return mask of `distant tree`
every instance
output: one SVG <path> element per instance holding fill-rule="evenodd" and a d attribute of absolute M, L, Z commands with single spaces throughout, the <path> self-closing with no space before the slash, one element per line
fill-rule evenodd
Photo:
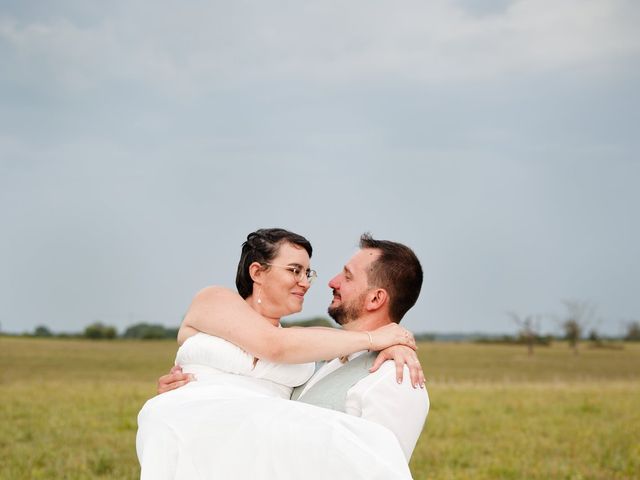
<path fill-rule="evenodd" d="M 604 346 L 604 342 L 602 337 L 599 333 L 596 328 L 591 328 L 588 335 L 588 339 L 591 343 L 593 347 L 602 347 Z"/>
<path fill-rule="evenodd" d="M 436 337 L 437 336 L 433 333 L 429 333 L 423 332 L 425 333 L 416 333 L 414 336 L 416 341 L 423 342 L 431 342 L 435 341 Z"/>
<path fill-rule="evenodd" d="M 35 327 L 33 335 L 36 337 L 50 337 L 53 335 L 49 328 L 43 325 L 42 325 Z"/>
<path fill-rule="evenodd" d="M 582 334 L 582 330 L 581 326 L 577 321 L 573 320 L 565 320 L 563 324 L 564 334 L 564 338 L 568 341 L 571 348 L 573 348 L 575 354 L 579 353 L 578 352 L 578 346 L 579 340 Z"/>
<path fill-rule="evenodd" d="M 115 327 L 105 325 L 100 322 L 96 322 L 86 327 L 84 331 L 84 337 L 91 339 L 114 339 L 117 334 Z"/>
<path fill-rule="evenodd" d="M 85 327 L 84 334 L 85 338 L 97 339 L 102 338 L 103 325 L 99 323 L 95 323 Z"/>
<path fill-rule="evenodd" d="M 575 354 L 578 354 L 578 348 L 579 342 L 583 335 L 589 325 L 594 323 L 596 308 L 588 302 L 575 300 L 565 300 L 563 303 L 566 309 L 562 324 L 562 328 L 564 332 L 564 337 L 569 343 Z"/>
<path fill-rule="evenodd" d="M 158 324 L 138 323 L 127 328 L 123 335 L 124 338 L 139 339 L 158 339 L 171 338 L 175 339 L 177 336 L 177 329 L 173 328 L 167 328 Z"/>
<path fill-rule="evenodd" d="M 640 321 L 629 321 L 626 326 L 626 334 L 624 339 L 628 341 L 640 341 Z"/>
<path fill-rule="evenodd" d="M 512 320 L 519 328 L 517 341 L 524 343 L 527 347 L 528 355 L 532 355 L 534 352 L 534 345 L 538 343 L 538 339 L 541 338 L 539 333 L 540 329 L 540 315 L 530 315 L 523 317 L 514 312 L 508 312 L 508 314 Z"/>
<path fill-rule="evenodd" d="M 165 328 L 165 338 L 173 339 L 173 340 L 177 339 L 178 333 L 179 328 Z"/>
<path fill-rule="evenodd" d="M 313 318 L 302 320 L 285 322 L 285 326 L 301 326 L 303 327 L 316 326 L 335 328 L 335 324 L 326 318 L 324 317 L 313 317 Z"/>

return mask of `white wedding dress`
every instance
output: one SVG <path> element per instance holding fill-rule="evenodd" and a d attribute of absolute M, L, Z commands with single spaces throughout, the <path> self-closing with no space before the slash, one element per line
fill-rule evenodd
<path fill-rule="evenodd" d="M 253 357 L 234 345 L 222 339 L 200 333 L 186 340 L 177 352 L 176 363 L 182 365 L 184 372 L 194 373 L 198 380 L 183 387 L 157 396 L 146 402 L 138 417 L 137 451 L 142 470 L 142 480 L 180 479 L 313 480 L 345 479 L 354 480 L 407 480 L 411 477 L 404 455 L 393 433 L 378 424 L 339 412 L 289 400 L 292 388 L 305 382 L 314 372 L 314 364 L 276 364 L 260 360 L 254 367 Z"/>

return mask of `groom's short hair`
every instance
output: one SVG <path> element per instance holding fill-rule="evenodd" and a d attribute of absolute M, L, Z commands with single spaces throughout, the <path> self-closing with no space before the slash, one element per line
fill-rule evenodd
<path fill-rule="evenodd" d="M 385 240 L 375 240 L 368 232 L 360 236 L 360 249 L 368 248 L 380 250 L 381 255 L 371 264 L 371 268 L 367 275 L 369 287 L 376 287 L 385 289 L 389 295 L 389 315 L 392 321 L 399 323 L 403 316 L 416 302 L 419 296 L 423 279 L 423 273 L 421 265 L 415 253 L 408 247 L 402 244 Z"/>

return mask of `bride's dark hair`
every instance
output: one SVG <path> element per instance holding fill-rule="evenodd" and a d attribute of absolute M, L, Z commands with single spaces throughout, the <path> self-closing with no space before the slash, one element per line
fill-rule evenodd
<path fill-rule="evenodd" d="M 312 247 L 309 241 L 305 237 L 281 228 L 270 228 L 257 230 L 248 235 L 246 240 L 242 245 L 241 255 L 237 270 L 236 281 L 236 286 L 239 294 L 245 299 L 251 295 L 253 290 L 253 282 L 249 273 L 249 267 L 253 262 L 257 262 L 263 265 L 270 262 L 277 256 L 280 246 L 284 243 L 289 243 L 304 248 L 310 257 L 312 256 Z"/>

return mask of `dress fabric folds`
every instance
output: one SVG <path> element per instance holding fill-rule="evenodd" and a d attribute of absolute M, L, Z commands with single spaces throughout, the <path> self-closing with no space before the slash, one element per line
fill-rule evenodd
<path fill-rule="evenodd" d="M 288 365 L 259 361 L 255 365 L 252 357 L 238 347 L 222 339 L 200 333 L 185 341 L 178 351 L 176 363 L 183 366 L 183 371 L 194 373 L 198 380 L 183 387 L 157 396 L 147 401 L 138 416 L 137 450 L 143 480 L 185 479 L 308 480 L 342 479 L 359 480 L 405 480 L 411 477 L 404 455 L 393 433 L 381 425 L 339 412 L 289 400 L 292 387 L 304 383 L 314 371 L 313 364 Z"/>

